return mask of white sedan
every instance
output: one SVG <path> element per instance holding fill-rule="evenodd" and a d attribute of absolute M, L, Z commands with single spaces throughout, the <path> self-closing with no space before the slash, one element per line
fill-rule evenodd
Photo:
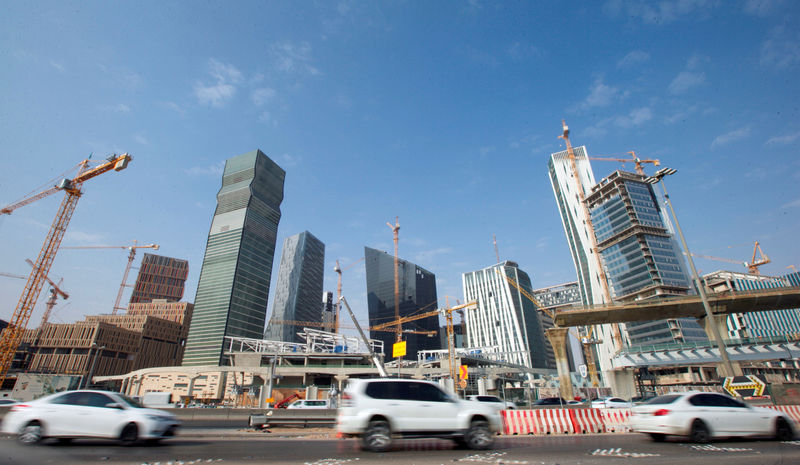
<path fill-rule="evenodd" d="M 29 402 L 25 402 L 14 405 L 4 417 L 1 429 L 3 433 L 17 435 L 18 440 L 25 444 L 34 444 L 45 438 L 57 438 L 63 443 L 75 438 L 101 438 L 118 439 L 127 444 L 135 443 L 141 439 L 153 442 L 174 435 L 180 423 L 172 414 L 159 410 L 144 408 L 132 399 L 115 392 L 95 391 L 68 391 L 54 394 Z"/>
<path fill-rule="evenodd" d="M 629 408 L 633 407 L 633 403 L 617 397 L 601 397 L 601 398 L 591 401 L 591 408 Z"/>
<path fill-rule="evenodd" d="M 662 395 L 632 409 L 630 423 L 633 431 L 649 434 L 654 441 L 663 441 L 667 435 L 675 435 L 687 437 L 693 442 L 706 443 L 715 437 L 750 436 L 769 436 L 781 440 L 790 440 L 794 438 L 794 427 L 792 419 L 785 413 L 767 408 L 753 407 L 729 396 L 717 393 L 699 392 L 688 392 Z"/>

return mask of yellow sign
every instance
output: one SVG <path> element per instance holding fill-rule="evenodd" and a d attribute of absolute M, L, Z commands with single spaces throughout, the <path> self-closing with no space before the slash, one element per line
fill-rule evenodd
<path fill-rule="evenodd" d="M 266 403 L 272 403 L 274 402 L 274 398 L 272 397 L 268 398 L 263 401 Z"/>
<path fill-rule="evenodd" d="M 468 379 L 468 369 L 467 365 L 460 365 L 459 370 L 459 378 L 460 380 L 464 380 Z"/>
<path fill-rule="evenodd" d="M 401 342 L 394 343 L 393 346 L 393 357 L 396 358 L 402 357 L 406 355 L 406 341 L 399 341 Z"/>

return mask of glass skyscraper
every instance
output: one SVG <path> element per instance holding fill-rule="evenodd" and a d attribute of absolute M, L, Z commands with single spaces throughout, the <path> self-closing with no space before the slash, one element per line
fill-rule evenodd
<path fill-rule="evenodd" d="M 681 252 L 675 248 L 671 235 L 661 216 L 660 209 L 651 184 L 645 183 L 643 175 L 620 171 L 616 171 L 599 183 L 586 198 L 609 285 L 615 301 L 632 301 L 672 295 L 686 295 L 690 289 L 690 282 L 683 269 Z M 631 345 L 704 340 L 708 337 L 694 318 L 681 318 L 672 320 L 660 320 L 645 322 L 630 322 L 626 324 Z"/>
<path fill-rule="evenodd" d="M 309 232 L 305 231 L 284 240 L 273 305 L 272 315 L 263 338 L 270 340 L 301 343 L 306 341 L 296 333 L 302 331 L 303 325 L 281 324 L 275 320 L 285 321 L 294 320 L 316 322 L 322 322 L 322 314 L 320 310 L 320 298 L 322 294 L 324 273 L 324 257 L 325 247 L 323 243 Z"/>
<path fill-rule="evenodd" d="M 281 216 L 280 205 L 283 199 L 285 171 L 258 149 L 226 160 L 221 187 L 217 195 L 217 205 L 210 230 L 196 294 L 194 312 L 187 340 L 183 366 L 221 365 L 225 336 L 261 338 L 263 334 L 278 225 Z"/>
<path fill-rule="evenodd" d="M 394 256 L 365 246 L 365 259 L 369 322 L 370 326 L 374 326 L 395 320 L 394 295 Z M 438 301 L 434 274 L 406 260 L 398 259 L 399 279 L 399 316 L 403 317 L 436 310 Z M 440 328 L 438 315 L 403 324 L 401 328 L 422 331 L 434 331 L 435 335 L 431 337 L 424 334 L 403 333 L 402 338 L 407 344 L 406 354 L 403 358 L 409 360 L 416 360 L 418 350 L 441 350 L 440 340 L 437 336 Z M 392 360 L 392 348 L 396 340 L 396 333 L 388 331 L 370 331 L 370 338 L 382 340 L 384 344 L 385 360 Z"/>
<path fill-rule="evenodd" d="M 477 302 L 477 309 L 464 311 L 467 324 L 467 346 L 476 348 L 497 346 L 506 361 L 531 368 L 556 368 L 552 353 L 548 353 L 541 318 L 534 303 L 526 297 L 508 282 L 507 278 L 513 279 L 520 287 L 530 293 L 532 289 L 530 277 L 513 261 L 506 261 L 481 270 L 466 273 L 462 275 L 465 302 Z"/>

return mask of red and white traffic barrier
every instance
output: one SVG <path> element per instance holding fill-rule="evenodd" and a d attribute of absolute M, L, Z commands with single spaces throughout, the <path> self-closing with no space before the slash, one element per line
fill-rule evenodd
<path fill-rule="evenodd" d="M 599 410 L 607 432 L 628 432 L 632 431 L 629 421 L 630 415 L 630 409 L 610 408 L 603 408 Z"/>
<path fill-rule="evenodd" d="M 581 434 L 592 433 L 601 433 L 606 431 L 605 423 L 598 409 L 593 409 L 572 409 L 568 410 L 573 426 L 574 431 Z"/>
<path fill-rule="evenodd" d="M 784 405 L 776 406 L 766 406 L 765 407 L 781 411 L 789 415 L 796 423 L 800 424 L 800 405 Z"/>

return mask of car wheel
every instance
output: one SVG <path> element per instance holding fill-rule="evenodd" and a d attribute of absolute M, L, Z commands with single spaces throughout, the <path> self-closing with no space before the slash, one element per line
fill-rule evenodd
<path fill-rule="evenodd" d="M 480 450 L 489 448 L 493 442 L 493 438 L 488 426 L 488 422 L 481 420 L 473 420 L 470 425 L 466 433 L 465 438 L 466 443 L 469 448 Z"/>
<path fill-rule="evenodd" d="M 711 436 L 708 428 L 706 424 L 700 419 L 695 419 L 692 425 L 690 432 L 690 440 L 697 443 L 704 444 L 709 442 Z"/>
<path fill-rule="evenodd" d="M 649 433 L 651 438 L 654 442 L 662 442 L 666 439 L 666 435 L 662 433 Z"/>
<path fill-rule="evenodd" d="M 128 423 L 123 429 L 120 435 L 120 441 L 126 445 L 131 445 L 136 443 L 138 439 L 138 428 L 135 423 Z"/>
<path fill-rule="evenodd" d="M 38 443 L 44 438 L 44 433 L 42 425 L 39 421 L 34 420 L 26 424 L 20 431 L 17 437 L 18 441 L 23 444 L 30 445 Z"/>
<path fill-rule="evenodd" d="M 787 420 L 782 417 L 778 417 L 775 424 L 775 439 L 783 441 L 788 441 L 794 439 L 794 432 L 791 426 Z"/>
<path fill-rule="evenodd" d="M 363 435 L 362 441 L 365 449 L 374 452 L 383 452 L 389 449 L 391 445 L 391 431 L 388 422 L 381 420 L 370 421 Z"/>

